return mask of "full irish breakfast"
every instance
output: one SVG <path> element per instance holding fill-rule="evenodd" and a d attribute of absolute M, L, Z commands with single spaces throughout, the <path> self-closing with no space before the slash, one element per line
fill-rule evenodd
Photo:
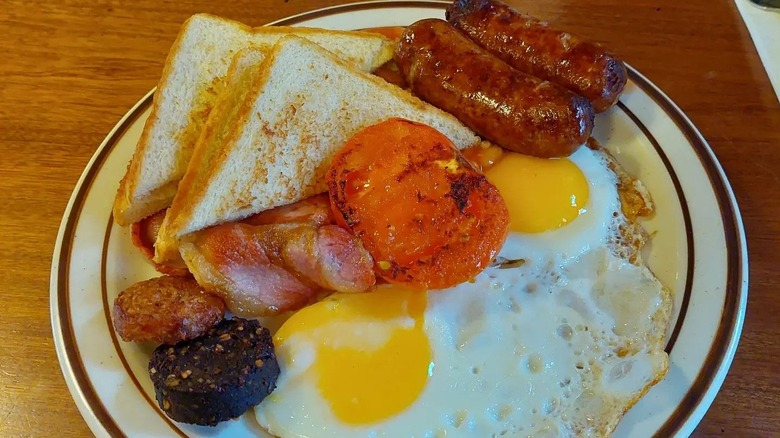
<path fill-rule="evenodd" d="M 628 79 L 625 64 L 605 48 L 521 13 L 496 0 L 456 0 L 446 9 L 446 19 L 423 19 L 406 27 L 348 31 L 274 26 L 253 28 L 205 13 L 186 20 L 169 53 L 148 119 L 112 206 L 115 223 L 130 228 L 133 243 L 161 275 L 132 285 L 118 294 L 111 310 L 115 332 L 125 341 L 155 346 L 147 367 L 159 408 L 174 421 L 211 427 L 249 412 L 263 430 L 276 437 L 395 437 L 610 436 L 628 410 L 668 371 L 664 342 L 674 299 L 642 260 L 642 249 L 651 239 L 640 223 L 655 213 L 649 191 L 591 136 L 597 115 L 616 104 Z"/>

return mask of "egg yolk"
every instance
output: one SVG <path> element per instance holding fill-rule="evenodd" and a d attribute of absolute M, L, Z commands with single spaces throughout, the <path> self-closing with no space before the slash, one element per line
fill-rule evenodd
<path fill-rule="evenodd" d="M 368 424 L 390 417 L 402 411 L 413 403 L 422 391 L 432 370 L 431 351 L 428 339 L 424 332 L 424 313 L 427 301 L 425 292 L 408 290 L 389 285 L 380 287 L 374 292 L 359 294 L 335 294 L 296 313 L 276 332 L 275 341 L 278 348 L 294 336 L 300 335 L 311 341 L 316 351 L 311 370 L 320 395 L 326 400 L 335 416 L 345 423 Z"/>
<path fill-rule="evenodd" d="M 510 215 L 510 230 L 515 232 L 536 233 L 560 228 L 576 219 L 587 203 L 589 193 L 587 180 L 578 166 L 568 159 L 543 159 L 505 151 L 499 161 L 486 170 L 485 175 L 499 190 L 507 205 Z"/>

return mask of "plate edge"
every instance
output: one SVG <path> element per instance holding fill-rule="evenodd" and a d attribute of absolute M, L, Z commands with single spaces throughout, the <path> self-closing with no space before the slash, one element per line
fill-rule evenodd
<path fill-rule="evenodd" d="M 741 281 L 735 318 L 729 333 L 731 337 L 723 355 L 718 362 L 716 375 L 702 394 L 697 407 L 688 413 L 687 419 L 675 433 L 680 433 L 690 425 L 690 433 L 703 417 L 716 396 L 731 365 L 740 339 L 746 310 L 749 278 L 747 245 L 744 226 L 736 198 L 723 168 L 706 140 L 684 112 L 662 91 L 637 70 L 631 68 L 654 93 L 643 90 L 651 96 L 657 94 L 674 109 L 673 114 L 680 116 L 685 125 L 694 133 L 706 152 L 709 163 L 713 164 L 717 173 L 717 179 L 725 189 L 731 210 L 740 252 L 738 260 L 742 268 L 740 274 Z M 93 155 L 76 185 L 63 215 L 55 246 L 50 281 L 50 306 L 52 330 L 59 327 L 62 336 L 62 323 L 57 312 L 58 303 L 57 294 L 51 294 L 57 285 L 58 270 L 63 268 L 57 261 L 57 255 L 61 253 L 65 227 L 70 218 L 77 193 L 82 187 L 85 177 L 102 151 L 115 135 L 118 128 L 154 93 L 153 89 L 125 115 L 109 133 Z M 266 25 L 292 24 L 292 22 L 315 18 L 319 15 L 328 15 L 336 11 L 347 12 L 351 9 L 376 8 L 389 8 L 397 6 L 412 7 L 440 8 L 450 2 L 428 0 L 416 1 L 387 0 L 375 2 L 359 2 L 333 6 L 302 13 L 271 22 Z M 68 380 L 67 371 L 72 369 L 63 363 L 60 350 L 64 341 L 54 333 L 55 345 L 63 374 L 69 387 L 74 383 Z M 78 402 L 84 402 L 84 395 L 79 386 L 76 391 L 82 399 L 76 403 L 84 418 L 88 419 Z M 88 408 L 86 412 L 93 413 Z"/>
<path fill-rule="evenodd" d="M 82 387 L 68 352 L 69 346 L 65 338 L 65 328 L 60 317 L 62 304 L 59 298 L 59 290 L 62 280 L 67 281 L 70 268 L 70 253 L 63 253 L 63 242 L 68 228 L 74 235 L 79 220 L 72 221 L 73 208 L 81 193 L 85 183 L 91 186 L 92 180 L 86 181 L 97 161 L 105 159 L 104 153 L 107 147 L 116 140 L 117 134 L 127 128 L 129 122 L 137 118 L 139 109 L 145 108 L 155 91 L 156 87 L 148 92 L 115 124 L 95 151 L 85 167 L 73 189 L 59 226 L 51 261 L 49 291 L 49 301 L 50 321 L 55 350 L 63 377 L 77 407 L 93 434 L 103 437 L 122 434 L 111 415 L 98 400 L 100 407 L 105 411 L 99 415 L 95 413 Z M 111 433 L 102 420 L 108 419 L 117 432 Z M 84 374 L 85 384 L 94 391 L 90 379 Z M 78 366 L 83 369 L 81 358 L 77 357 Z M 72 334 L 72 326 L 66 321 L 68 331 Z M 75 336 L 71 336 L 74 343 L 72 347 L 77 350 Z M 88 190 L 83 196 L 88 196 Z"/>

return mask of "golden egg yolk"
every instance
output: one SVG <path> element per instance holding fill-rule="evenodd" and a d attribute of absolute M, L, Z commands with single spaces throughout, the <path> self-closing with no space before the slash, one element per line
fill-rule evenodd
<path fill-rule="evenodd" d="M 353 424 L 368 424 L 382 420 L 399 413 L 411 405 L 421 393 L 432 370 L 431 351 L 428 339 L 424 331 L 424 313 L 427 301 L 425 292 L 402 289 L 390 285 L 378 287 L 374 292 L 359 294 L 335 294 L 294 314 L 279 330 L 274 337 L 277 348 L 298 334 L 311 341 L 315 349 L 314 361 L 309 371 L 314 378 L 320 395 L 326 400 L 335 416 L 343 422 Z"/>
<path fill-rule="evenodd" d="M 498 162 L 486 170 L 486 176 L 499 190 L 507 205 L 510 215 L 510 230 L 515 232 L 536 233 L 560 228 L 576 219 L 587 202 L 589 193 L 587 180 L 578 166 L 568 159 L 543 159 L 505 151 Z"/>

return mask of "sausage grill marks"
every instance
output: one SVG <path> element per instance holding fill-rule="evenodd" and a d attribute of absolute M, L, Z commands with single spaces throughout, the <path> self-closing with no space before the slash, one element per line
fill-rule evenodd
<path fill-rule="evenodd" d="M 446 10 L 446 20 L 480 46 L 518 70 L 537 77 L 554 82 L 588 99 L 596 112 L 602 112 L 614 105 L 626 85 L 627 73 L 624 63 L 599 44 L 584 40 L 577 36 L 552 28 L 546 23 L 518 12 L 502 2 L 494 0 L 455 0 Z"/>
<path fill-rule="evenodd" d="M 194 338 L 203 334 L 224 318 L 225 304 L 219 297 L 208 293 L 191 277 L 162 276 L 134 284 L 121 292 L 115 300 L 112 314 L 114 327 L 117 333 L 124 341 L 145 342 L 153 342 L 171 345 L 181 341 Z"/>
<path fill-rule="evenodd" d="M 404 31 L 396 51 L 395 60 L 413 92 L 424 100 L 454 115 L 481 136 L 509 150 L 545 158 L 568 156 L 579 146 L 586 142 L 593 128 L 594 112 L 587 100 L 558 85 L 518 71 L 481 48 L 445 21 L 437 19 L 426 19 L 414 23 Z"/>

